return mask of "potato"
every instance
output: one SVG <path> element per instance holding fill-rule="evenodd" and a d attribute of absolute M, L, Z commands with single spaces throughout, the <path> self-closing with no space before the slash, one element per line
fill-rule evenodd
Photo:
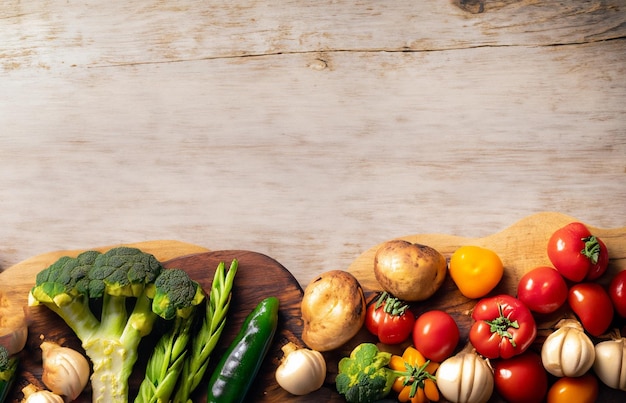
<path fill-rule="evenodd" d="M 433 295 L 442 286 L 447 270 L 447 262 L 443 255 L 431 247 L 402 240 L 392 240 L 384 243 L 380 246 L 375 255 L 374 264 L 375 277 L 383 289 L 398 298 L 405 301 L 422 301 Z"/>
<path fill-rule="evenodd" d="M 366 303 L 361 285 L 353 275 L 345 271 L 333 270 L 321 274 L 307 285 L 301 304 L 302 317 L 304 325 L 302 339 L 309 348 L 319 351 L 327 351 L 335 349 L 344 344 L 357 334 L 364 323 L 366 311 Z"/>

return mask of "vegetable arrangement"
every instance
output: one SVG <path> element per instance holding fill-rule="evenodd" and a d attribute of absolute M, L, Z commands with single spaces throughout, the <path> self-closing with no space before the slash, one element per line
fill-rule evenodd
<path fill-rule="evenodd" d="M 600 384 L 626 392 L 626 344 L 615 324 L 623 324 L 626 312 L 626 271 L 608 275 L 609 252 L 604 243 L 579 222 L 556 230 L 546 243 L 546 254 L 553 266 L 540 266 L 524 273 L 508 295 L 498 286 L 507 273 L 498 255 L 488 248 L 464 245 L 451 254 L 449 262 L 432 247 L 396 240 L 387 242 L 377 251 L 372 270 L 382 290 L 368 301 L 359 281 L 350 273 L 336 269 L 319 275 L 306 287 L 301 304 L 304 348 L 288 341 L 283 347 L 284 356 L 274 372 L 277 385 L 296 397 L 312 393 L 324 386 L 334 387 L 349 402 L 373 402 L 385 399 L 417 403 L 440 401 L 476 403 L 489 401 L 495 393 L 508 402 L 535 402 L 596 401 Z M 209 359 L 226 324 L 237 263 L 235 259 L 227 273 L 221 262 L 208 294 L 181 269 L 166 269 L 152 256 L 131 248 L 116 248 L 104 253 L 90 251 L 73 258 L 62 258 L 39 274 L 29 297 L 29 304 L 46 306 L 62 318 L 80 338 L 86 356 L 46 341 L 41 344 L 45 356 L 53 350 L 58 360 L 43 360 L 46 391 L 30 385 L 23 389 L 24 401 L 71 401 L 84 390 L 91 368 L 90 387 L 95 401 L 128 402 L 128 379 L 133 372 L 139 344 L 150 333 L 155 343 L 135 402 L 189 402 L 192 391 L 199 387 L 206 390 L 208 402 L 243 402 L 262 365 L 278 327 L 278 298 L 264 298 L 246 318 L 234 340 L 217 360 L 215 370 L 205 377 Z M 473 308 L 464 313 L 463 328 L 467 335 L 461 333 L 456 317 L 440 309 L 427 309 L 428 299 L 438 294 L 447 275 Z M 351 345 L 351 353 L 329 367 L 326 360 Z M 541 330 L 537 325 L 557 316 L 564 319 L 553 328 Z M 22 346 L 18 340 L 5 356 L 14 361 Z M 4 376 L 0 353 L 0 394 L 12 378 Z"/>
<path fill-rule="evenodd" d="M 395 240 L 384 243 L 376 253 L 373 269 L 382 291 L 369 300 L 364 327 L 379 343 L 360 342 L 339 364 L 335 388 L 349 402 L 373 402 L 384 397 L 416 403 L 439 401 L 441 397 L 450 402 L 483 403 L 489 401 L 494 393 L 510 402 L 564 402 L 571 398 L 578 402 L 594 402 L 598 395 L 598 381 L 614 389 L 626 390 L 626 342 L 617 331 L 611 333 L 611 326 L 626 316 L 626 272 L 621 272 L 609 279 L 605 278 L 610 255 L 603 241 L 594 235 L 581 223 L 572 223 L 555 231 L 546 244 L 546 255 L 554 266 L 537 267 L 522 274 L 512 294 L 503 294 L 497 287 L 504 276 L 504 265 L 496 253 L 488 249 L 471 245 L 461 246 L 451 255 L 447 272 L 462 295 L 472 302 L 471 321 L 467 343 L 459 338 L 459 328 L 453 317 L 441 310 L 425 310 L 418 304 L 434 295 L 441 285 L 435 267 L 437 253 L 429 252 L 430 260 L 417 264 L 417 256 L 426 246 Z M 556 313 L 564 319 L 552 329 L 539 329 L 537 323 Z M 420 290 L 420 297 L 407 291 L 406 285 Z M 395 354 L 397 344 L 405 350 L 401 356 Z M 421 307 L 422 313 L 416 317 L 413 307 Z"/>

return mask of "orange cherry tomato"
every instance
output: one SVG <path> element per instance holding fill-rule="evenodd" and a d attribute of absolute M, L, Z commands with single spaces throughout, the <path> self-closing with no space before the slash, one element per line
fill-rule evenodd
<path fill-rule="evenodd" d="M 482 297 L 489 293 L 500 281 L 503 275 L 504 270 L 503 265 L 499 257 L 494 251 L 484 248 L 476 246 L 462 246 L 455 251 L 451 257 L 449 265 L 449 274 L 462 294 L 467 297 L 473 299 Z"/>
<path fill-rule="evenodd" d="M 559 378 L 550 388 L 547 395 L 547 403 L 570 403 L 574 402 L 579 403 L 595 403 L 599 392 L 599 386 L 598 381 L 592 373 L 588 373 L 580 377 L 567 377 Z"/>

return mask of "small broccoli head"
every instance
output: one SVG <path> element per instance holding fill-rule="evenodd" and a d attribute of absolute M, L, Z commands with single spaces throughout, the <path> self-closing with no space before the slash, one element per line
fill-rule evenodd
<path fill-rule="evenodd" d="M 88 296 L 88 283 L 89 285 L 88 273 L 92 266 L 96 258 L 100 253 L 96 251 L 88 251 L 82 253 L 75 257 L 64 256 L 60 258 L 52 264 L 38 273 L 36 277 L 35 285 L 31 290 L 29 297 L 29 304 L 34 305 L 40 302 L 60 306 L 74 302 L 84 296 Z"/>
<path fill-rule="evenodd" d="M 143 293 L 146 285 L 154 282 L 162 270 L 162 265 L 155 257 L 136 248 L 126 247 L 116 247 L 96 257 L 92 268 L 88 272 L 89 283 L 88 287 L 90 298 L 97 298 L 107 294 L 115 296 L 132 297 L 138 297 Z"/>
<path fill-rule="evenodd" d="M 7 349 L 2 345 L 0 345 L 0 381 L 5 382 L 9 382 L 12 378 L 15 373 L 17 367 L 17 363 L 18 359 L 15 357 L 11 357 Z M 0 399 L 2 394 L 0 389 Z"/>
<path fill-rule="evenodd" d="M 201 286 L 196 281 L 192 280 L 184 270 L 180 269 L 164 269 L 154 282 L 154 285 L 149 287 L 148 294 L 153 299 L 152 304 L 152 308 L 155 313 L 165 319 L 170 320 L 177 316 L 184 318 L 188 317 L 192 313 L 196 306 L 204 300 L 205 296 Z"/>
<path fill-rule="evenodd" d="M 351 352 L 350 357 L 345 357 L 340 360 L 339 365 L 339 372 L 336 378 L 336 387 L 338 392 L 343 395 L 349 403 L 359 403 L 372 402 L 383 398 L 389 394 L 393 383 L 395 379 L 395 374 L 387 367 L 392 354 L 380 351 L 374 343 L 362 343 Z"/>

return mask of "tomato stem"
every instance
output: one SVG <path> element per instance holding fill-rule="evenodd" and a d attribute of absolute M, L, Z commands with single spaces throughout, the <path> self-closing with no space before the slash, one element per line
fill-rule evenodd
<path fill-rule="evenodd" d="M 384 312 L 394 316 L 401 316 L 408 310 L 409 306 L 402 301 L 395 297 L 394 297 L 386 291 L 383 291 L 379 296 L 376 301 L 375 309 L 379 309 L 384 303 Z"/>
<path fill-rule="evenodd" d="M 580 253 L 587 257 L 593 264 L 597 264 L 601 250 L 600 244 L 596 236 L 590 235 L 592 236 L 580 239 L 584 242 L 584 247 Z"/>
<path fill-rule="evenodd" d="M 519 324 L 517 320 L 511 321 L 509 317 L 505 317 L 503 314 L 502 305 L 498 304 L 499 316 L 491 321 L 486 321 L 486 323 L 490 325 L 490 331 L 493 333 L 497 333 L 500 337 L 508 339 L 512 346 L 517 347 L 515 342 L 513 339 L 513 335 L 507 330 L 511 327 L 517 329 L 519 328 Z"/>

